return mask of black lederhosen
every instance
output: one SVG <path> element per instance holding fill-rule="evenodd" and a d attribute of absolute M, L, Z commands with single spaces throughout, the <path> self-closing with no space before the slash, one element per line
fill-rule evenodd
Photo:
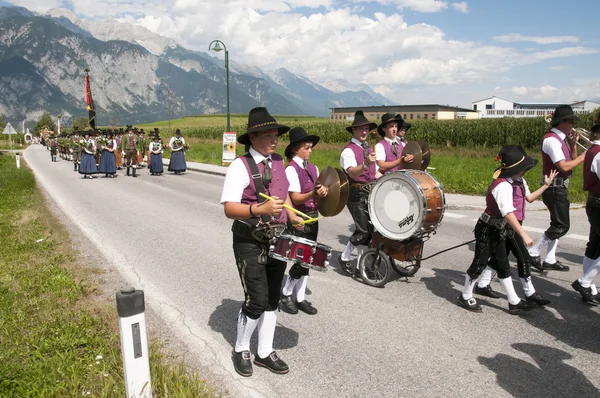
<path fill-rule="evenodd" d="M 591 259 L 597 259 L 600 255 L 600 197 L 595 197 L 590 194 L 586 203 L 586 212 L 590 226 L 590 230 L 589 237 L 585 252 L 585 256 Z"/>
<path fill-rule="evenodd" d="M 280 291 L 287 263 L 283 261 L 269 257 L 269 243 L 256 240 L 251 235 L 252 228 L 248 228 L 238 221 L 234 221 L 232 228 L 233 236 L 233 247 L 234 255 L 245 297 L 242 307 L 242 312 L 251 319 L 258 319 L 266 311 L 273 311 L 277 310 L 280 297 Z"/>
<path fill-rule="evenodd" d="M 530 277 L 531 264 L 532 260 L 524 241 L 522 237 L 508 225 L 507 230 L 506 242 L 507 248 L 507 255 L 512 252 L 517 261 L 518 274 L 520 278 L 526 278 Z M 522 225 L 523 221 L 518 221 Z"/>
<path fill-rule="evenodd" d="M 288 229 L 292 235 L 307 239 L 316 242 L 318 234 L 318 221 L 308 224 L 304 224 L 304 230 L 300 231 L 292 227 L 291 224 L 288 224 Z M 289 272 L 289 276 L 294 279 L 298 279 L 305 275 L 309 275 L 309 268 L 304 267 L 297 263 L 294 263 L 291 267 Z M 315 217 L 319 215 L 317 214 Z"/>
<path fill-rule="evenodd" d="M 550 226 L 545 232 L 546 237 L 551 240 L 558 239 L 567 234 L 570 227 L 570 218 L 569 211 L 570 205 L 567 188 L 563 186 L 551 186 L 542 193 L 543 202 L 549 210 L 551 219 Z"/>
<path fill-rule="evenodd" d="M 506 228 L 499 229 L 492 227 L 478 219 L 474 232 L 476 240 L 476 244 L 473 261 L 466 273 L 474 280 L 479 277 L 487 265 L 488 265 L 496 271 L 500 280 L 510 276 L 510 268 L 507 254 L 506 239 Z"/>
<path fill-rule="evenodd" d="M 355 230 L 349 240 L 354 246 L 363 245 L 368 245 L 372 236 L 373 228 L 370 222 L 370 217 L 368 211 L 368 201 L 369 193 L 362 189 L 357 189 L 351 183 L 349 191 L 349 197 L 347 203 L 347 207 L 355 223 Z"/>

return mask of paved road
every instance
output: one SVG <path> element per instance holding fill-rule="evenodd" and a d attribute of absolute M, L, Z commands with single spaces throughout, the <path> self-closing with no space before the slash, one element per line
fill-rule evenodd
<path fill-rule="evenodd" d="M 416 276 L 407 281 L 397 278 L 381 289 L 371 288 L 341 274 L 336 267 L 325 273 L 311 272 L 308 298 L 319 310 L 318 316 L 280 314 L 274 346 L 290 366 L 291 372 L 283 377 L 258 368 L 250 379 L 240 378 L 234 371 L 229 357 L 235 337 L 235 317 L 242 301 L 241 288 L 233 260 L 230 226 L 219 203 L 223 177 L 196 173 L 178 176 L 150 177 L 144 169 L 138 179 L 120 176 L 116 179 L 82 180 L 67 162 L 50 163 L 45 149 L 35 145 L 24 153 L 39 182 L 132 284 L 145 290 L 148 305 L 170 323 L 176 336 L 186 341 L 191 349 L 186 356 L 196 358 L 210 366 L 235 396 L 300 397 L 417 397 L 512 396 L 535 397 L 564 396 L 598 396 L 600 384 L 598 325 L 600 321 L 599 309 L 584 306 L 569 285 L 579 275 L 588 224 L 583 210 L 572 210 L 573 228 L 558 248 L 558 258 L 573 267 L 571 271 L 534 278 L 536 289 L 553 301 L 550 307 L 519 316 L 508 315 L 505 300 L 483 298 L 484 310 L 481 314 L 470 313 L 454 304 L 472 256 L 472 246 L 465 246 L 425 261 Z M 426 244 L 424 256 L 472 239 L 472 230 L 479 211 L 448 211 L 439 232 Z M 340 251 L 350 230 L 351 218 L 346 211 L 322 223 L 320 241 Z M 535 240 L 548 223 L 546 212 L 530 211 L 525 222 Z"/>

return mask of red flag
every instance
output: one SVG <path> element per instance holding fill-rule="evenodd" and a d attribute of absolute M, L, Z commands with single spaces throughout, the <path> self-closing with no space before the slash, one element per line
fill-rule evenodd
<path fill-rule="evenodd" d="M 86 89 L 85 99 L 88 111 L 89 119 L 89 124 L 92 129 L 96 130 L 96 121 L 95 119 L 96 113 L 94 105 L 89 81 L 89 76 L 86 71 L 85 81 Z"/>

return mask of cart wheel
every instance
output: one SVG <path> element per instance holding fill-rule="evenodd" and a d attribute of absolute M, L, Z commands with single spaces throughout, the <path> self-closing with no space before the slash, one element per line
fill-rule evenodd
<path fill-rule="evenodd" d="M 400 261 L 391 259 L 391 265 L 396 272 L 402 276 L 406 277 L 414 275 L 419 270 L 420 266 L 420 260 L 412 261 Z"/>
<path fill-rule="evenodd" d="M 359 265 L 360 273 L 365 284 L 375 287 L 383 287 L 389 280 L 391 276 L 391 269 L 389 257 L 382 251 L 374 248 L 372 248 L 363 253 Z"/>

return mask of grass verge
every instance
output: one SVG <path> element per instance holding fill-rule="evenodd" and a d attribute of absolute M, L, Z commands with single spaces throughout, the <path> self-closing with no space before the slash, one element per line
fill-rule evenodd
<path fill-rule="evenodd" d="M 430 167 L 435 168 L 431 173 L 443 186 L 446 193 L 457 193 L 471 195 L 484 195 L 492 179 L 492 175 L 498 164 L 495 159 L 500 148 L 491 148 L 432 147 Z M 185 140 L 190 144 L 191 150 L 185 155 L 188 161 L 221 165 L 222 153 L 222 142 L 215 140 L 207 140 L 191 138 Z M 319 143 L 311 156 L 311 161 L 321 169 L 327 166 L 339 167 L 339 159 L 341 151 L 346 144 Z M 583 176 L 580 166 L 574 170 L 569 192 L 571 201 L 575 203 L 585 203 L 587 195 L 583 190 Z M 532 191 L 538 188 L 541 178 L 541 155 L 539 151 L 529 151 L 528 154 L 538 160 L 539 164 L 527 173 L 525 177 Z M 276 152 L 283 156 L 284 151 L 289 142 L 281 139 Z M 243 155 L 243 146 L 237 144 L 237 156 Z M 168 151 L 164 156 L 169 157 Z"/>
<path fill-rule="evenodd" d="M 0 397 L 73 397 L 78 396 L 125 397 L 118 327 L 114 302 L 104 302 L 98 299 L 98 289 L 91 275 L 102 271 L 97 269 L 83 269 L 79 264 L 79 253 L 73 250 L 67 231 L 50 212 L 30 170 L 24 167 L 16 169 L 14 156 L 0 155 L 0 293 Z M 158 341 L 150 341 L 150 358 L 153 392 L 156 397 L 207 397 L 215 395 L 198 374 L 188 369 L 183 361 L 170 359 Z"/>

